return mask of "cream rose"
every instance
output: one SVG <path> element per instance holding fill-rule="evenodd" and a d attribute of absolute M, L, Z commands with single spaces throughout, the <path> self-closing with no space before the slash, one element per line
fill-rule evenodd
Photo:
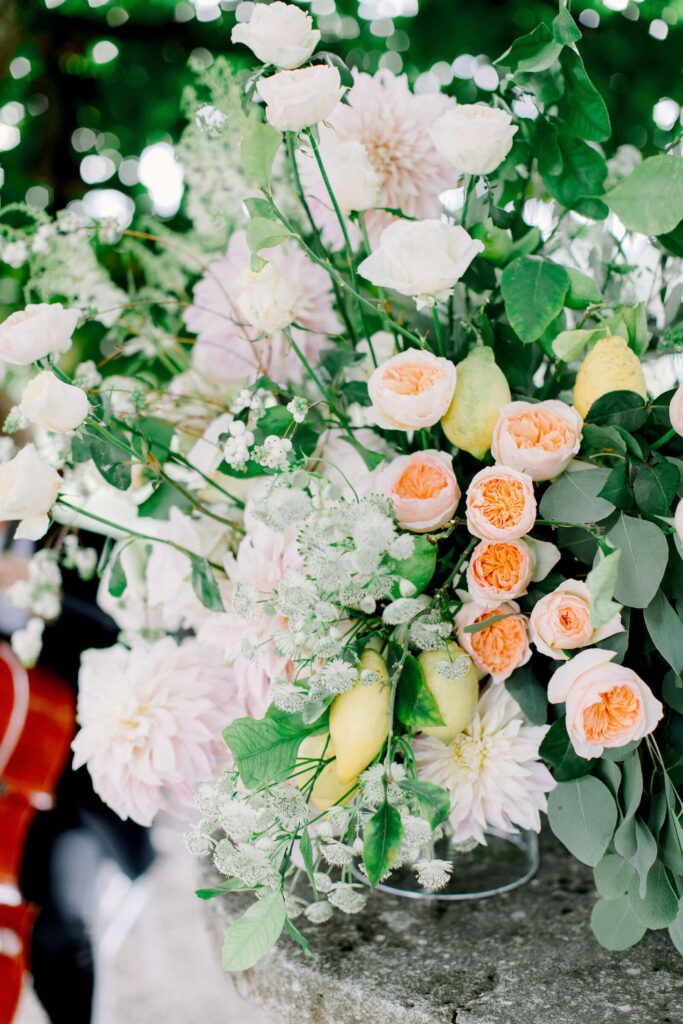
<path fill-rule="evenodd" d="M 514 670 L 527 662 L 531 655 L 528 639 L 526 619 L 515 602 L 506 602 L 491 608 L 486 608 L 475 602 L 467 602 L 456 615 L 455 624 L 459 644 L 470 656 L 481 675 L 490 674 L 494 683 L 503 682 Z M 467 627 L 500 615 L 505 616 L 474 632 L 465 632 Z"/>
<path fill-rule="evenodd" d="M 249 21 L 238 23 L 232 30 L 231 39 L 233 43 L 242 43 L 250 48 L 262 63 L 290 70 L 296 68 L 310 57 L 319 41 L 320 33 L 313 25 L 310 15 L 294 5 L 276 0 L 271 4 L 259 3 L 254 6 Z"/>
<path fill-rule="evenodd" d="M 365 146 L 359 140 L 349 140 L 330 148 L 326 148 L 324 154 L 324 165 L 332 190 L 341 209 L 345 211 L 363 211 L 378 205 L 382 197 L 382 185 L 380 177 L 370 162 Z"/>
<path fill-rule="evenodd" d="M 290 71 L 283 71 L 259 80 L 258 93 L 266 104 L 266 116 L 269 123 L 279 131 L 298 131 L 328 118 L 344 93 L 338 70 L 326 63 Z"/>
<path fill-rule="evenodd" d="M 408 455 L 400 456 L 380 471 L 376 487 L 391 499 L 400 526 L 411 531 L 422 533 L 437 529 L 442 526 L 453 516 L 460 498 L 460 490 L 453 471 L 451 458 L 447 454 L 434 450 L 427 450 Z"/>
<path fill-rule="evenodd" d="M 590 623 L 590 595 L 587 585 L 580 581 L 571 579 L 563 582 L 552 592 L 541 598 L 536 604 L 530 615 L 529 626 L 531 640 L 539 652 L 557 660 L 569 660 L 564 651 L 591 645 L 624 629 L 619 612 L 609 622 L 594 630 Z"/>
<path fill-rule="evenodd" d="M 583 421 L 576 409 L 559 400 L 550 400 L 537 403 L 519 401 L 511 402 L 502 408 L 494 429 L 491 450 L 496 463 L 527 473 L 533 480 L 542 481 L 552 479 L 564 471 L 580 449 Z"/>
<path fill-rule="evenodd" d="M 437 150 L 444 159 L 462 173 L 477 175 L 489 174 L 498 167 L 510 151 L 517 128 L 511 124 L 511 116 L 506 111 L 481 104 L 460 105 L 448 110 L 435 120 L 430 129 L 430 135 Z"/>
<path fill-rule="evenodd" d="M 68 432 L 76 429 L 88 415 L 90 404 L 85 394 L 81 388 L 63 382 L 53 372 L 45 370 L 41 372 L 26 385 L 19 406 L 20 411 L 31 423 L 42 426 L 48 430 L 59 432 Z"/>
<path fill-rule="evenodd" d="M 373 408 L 375 423 L 384 429 L 411 430 L 429 427 L 439 421 L 449 407 L 456 384 L 456 370 L 452 362 L 425 350 L 411 349 L 402 352 L 384 362 L 375 369 L 368 382 L 368 389 Z"/>
<path fill-rule="evenodd" d="M 473 601 L 486 608 L 497 605 L 501 602 L 519 597 L 525 594 L 534 571 L 534 558 L 532 550 L 523 540 L 516 539 L 504 542 L 496 541 L 483 541 L 476 546 L 471 556 L 467 571 L 467 583 L 468 591 Z"/>
<path fill-rule="evenodd" d="M 681 383 L 672 398 L 669 407 L 669 413 L 672 428 L 680 435 L 683 436 L 683 383 Z"/>
<path fill-rule="evenodd" d="M 653 731 L 663 714 L 663 706 L 654 696 L 645 682 L 633 671 L 625 666 L 612 663 L 615 651 L 592 648 L 578 654 L 556 671 L 549 681 L 548 698 L 551 703 L 566 703 L 566 729 L 576 753 L 583 758 L 601 757 L 604 748 L 617 748 L 641 739 Z"/>
<path fill-rule="evenodd" d="M 49 525 L 49 518 L 47 514 L 57 498 L 61 482 L 60 475 L 39 456 L 33 444 L 26 444 L 14 458 L 0 466 L 0 520 L 21 520 L 14 536 L 19 539 L 37 540 L 44 535 Z"/>
<path fill-rule="evenodd" d="M 359 266 L 358 273 L 378 287 L 388 288 L 416 299 L 418 309 L 448 298 L 456 282 L 461 278 L 476 255 L 484 249 L 483 243 L 473 239 L 462 227 L 450 225 L 434 218 L 420 221 L 396 220 L 383 231 L 378 246 Z"/>
<path fill-rule="evenodd" d="M 17 365 L 27 365 L 51 354 L 59 354 L 67 351 L 71 346 L 72 335 L 81 313 L 75 309 L 65 309 L 61 303 L 46 304 L 29 304 L 24 310 L 13 313 L 0 325 L 0 360 Z"/>
<path fill-rule="evenodd" d="M 521 537 L 530 532 L 536 519 L 536 502 L 532 480 L 527 474 L 505 467 L 487 467 L 475 475 L 467 491 L 466 508 L 467 525 L 473 535 L 483 540 L 506 541 Z"/>

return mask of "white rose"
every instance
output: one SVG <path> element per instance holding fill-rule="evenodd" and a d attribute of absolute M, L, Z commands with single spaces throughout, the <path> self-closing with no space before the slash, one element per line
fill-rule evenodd
<path fill-rule="evenodd" d="M 397 220 L 383 231 L 378 248 L 359 265 L 358 272 L 378 287 L 389 288 L 416 299 L 418 309 L 435 301 L 447 299 L 455 284 L 462 276 L 473 259 L 484 247 L 482 242 L 475 240 L 460 226 L 452 226 L 435 219 L 419 221 Z"/>
<path fill-rule="evenodd" d="M 233 43 L 242 43 L 250 48 L 262 63 L 271 64 L 283 69 L 295 69 L 310 57 L 320 38 L 320 31 L 312 29 L 312 18 L 298 7 L 277 0 L 270 4 L 259 3 L 254 7 L 250 20 L 246 23 L 239 23 L 233 28 L 231 38 Z"/>
<path fill-rule="evenodd" d="M 0 358 L 15 365 L 27 365 L 48 355 L 66 352 L 71 346 L 71 339 L 80 315 L 77 309 L 64 309 L 61 303 L 28 305 L 24 310 L 13 313 L 0 325 Z"/>
<path fill-rule="evenodd" d="M 269 123 L 279 131 L 297 131 L 326 119 L 331 114 L 344 92 L 338 70 L 326 64 L 320 64 L 297 70 L 279 72 L 266 78 L 261 78 L 258 84 L 258 93 L 266 104 L 266 116 Z"/>
<path fill-rule="evenodd" d="M 22 520 L 15 534 L 15 538 L 35 540 L 43 536 L 49 525 L 48 512 L 55 502 L 61 483 L 60 475 L 39 456 L 33 444 L 28 444 L 11 460 L 0 467 L 0 520 Z"/>
<path fill-rule="evenodd" d="M 341 209 L 345 211 L 363 211 L 378 205 L 382 196 L 381 178 L 370 162 L 365 146 L 359 140 L 349 140 L 333 147 L 325 149 L 322 154 L 324 166 L 333 192 Z"/>
<path fill-rule="evenodd" d="M 45 370 L 41 372 L 26 385 L 19 406 L 20 411 L 31 423 L 43 426 L 47 430 L 62 432 L 75 430 L 88 415 L 90 404 L 84 392 L 79 388 L 61 381 L 53 372 Z"/>
<path fill-rule="evenodd" d="M 495 170 L 504 159 L 512 147 L 512 139 L 518 128 L 511 124 L 511 116 L 506 111 L 481 104 L 459 105 L 447 111 L 436 119 L 429 130 L 430 135 L 439 154 L 460 172 L 476 175 L 485 175 Z"/>
<path fill-rule="evenodd" d="M 297 296 L 283 276 L 282 267 L 270 261 L 258 273 L 246 268 L 232 280 L 236 303 L 241 318 L 259 331 L 269 335 L 288 327 L 296 318 Z"/>

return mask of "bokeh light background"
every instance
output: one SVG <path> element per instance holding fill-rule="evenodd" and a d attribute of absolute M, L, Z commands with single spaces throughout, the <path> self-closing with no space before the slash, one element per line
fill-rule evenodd
<path fill-rule="evenodd" d="M 245 67 L 250 57 L 244 47 L 233 51 L 229 33 L 235 18 L 249 19 L 251 0 L 7 0 L 0 4 L 0 204 L 24 201 L 35 208 L 51 210 L 82 201 L 88 214 L 130 220 L 136 209 L 170 218 L 179 214 L 184 182 L 172 148 L 184 125 L 180 99 L 194 69 L 208 67 L 218 54 L 230 54 Z M 556 13 L 556 0 L 313 0 L 307 5 L 322 29 L 322 46 L 343 56 L 351 67 L 407 73 L 417 91 L 444 91 L 467 103 L 486 98 L 499 79 L 492 61 L 519 35 Z M 590 74 L 607 99 L 615 129 L 609 149 L 632 142 L 650 154 L 669 146 L 683 130 L 683 0 L 574 0 L 572 10 L 583 30 L 582 52 Z M 534 114 L 521 107 L 518 116 Z"/>

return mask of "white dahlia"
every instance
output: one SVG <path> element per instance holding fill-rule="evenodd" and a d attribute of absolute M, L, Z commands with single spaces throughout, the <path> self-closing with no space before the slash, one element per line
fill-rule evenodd
<path fill-rule="evenodd" d="M 220 763 L 229 756 L 221 737 L 222 729 L 234 719 L 251 713 L 249 693 L 240 685 L 232 669 L 192 640 L 178 645 L 172 637 L 166 637 L 152 644 L 142 642 L 129 649 L 120 644 L 106 649 L 90 649 L 83 654 L 79 680 L 78 719 L 80 730 L 73 741 L 74 767 L 87 766 L 98 794 L 118 815 L 148 826 L 160 808 L 168 806 L 171 796 L 191 798 L 195 783 L 213 778 Z"/>
<path fill-rule="evenodd" d="M 413 744 L 419 778 L 439 785 L 450 793 L 451 805 L 449 819 L 455 843 L 473 840 L 485 844 L 485 829 L 492 827 L 511 833 L 517 832 L 517 827 L 540 831 L 540 811 L 546 811 L 548 792 L 554 788 L 555 782 L 547 769 L 538 758 L 538 748 L 548 728 L 528 725 L 519 706 L 503 686 L 491 686 L 481 695 L 473 722 L 447 745 L 435 737 L 417 737 Z"/>
<path fill-rule="evenodd" d="M 438 152 L 429 133 L 429 128 L 436 118 L 456 105 L 453 98 L 437 94 L 414 95 L 410 90 L 406 76 L 397 76 L 385 69 L 374 74 L 354 72 L 354 84 L 347 94 L 345 103 L 337 106 L 320 130 L 320 150 L 323 161 L 340 143 L 359 142 L 364 148 L 371 166 L 377 174 L 382 190 L 377 206 L 403 210 L 405 215 L 419 219 L 439 217 L 441 210 L 438 194 L 457 185 L 459 175 Z M 311 198 L 311 208 L 329 244 L 341 246 L 341 233 L 326 191 L 312 155 L 303 153 L 299 159 L 305 193 Z M 368 231 L 373 245 L 392 218 L 388 213 L 370 211 L 366 216 Z"/>
<path fill-rule="evenodd" d="M 281 325 L 293 323 L 292 336 L 308 361 L 315 364 L 328 334 L 337 334 L 341 326 L 334 311 L 331 281 L 325 271 L 313 264 L 298 246 L 286 245 L 261 253 L 269 261 L 260 278 L 250 271 L 250 255 L 244 231 L 238 231 L 231 237 L 226 254 L 209 266 L 193 290 L 193 303 L 183 314 L 184 323 L 198 336 L 193 348 L 193 360 L 196 368 L 211 380 L 224 383 L 253 382 L 260 374 L 285 384 L 289 379 L 300 383 L 304 374 L 302 364 L 281 330 Z"/>

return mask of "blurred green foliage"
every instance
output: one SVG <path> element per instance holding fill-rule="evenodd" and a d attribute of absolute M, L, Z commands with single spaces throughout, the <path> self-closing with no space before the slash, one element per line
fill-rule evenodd
<path fill-rule="evenodd" d="M 192 67 L 207 66 L 217 54 L 230 53 L 244 66 L 251 64 L 249 51 L 230 45 L 230 28 L 247 7 L 236 0 L 63 0 L 0 0 L 0 162 L 4 177 L 0 198 L 3 204 L 26 199 L 36 207 L 60 208 L 92 187 L 115 188 L 137 197 L 144 210 L 146 195 L 135 174 L 135 159 L 151 142 L 176 140 L 182 128 L 181 93 L 192 78 Z M 422 89 L 440 87 L 466 102 L 486 98 L 496 81 L 490 64 L 516 37 L 557 13 L 556 0 L 361 0 L 313 0 L 309 6 L 323 31 L 323 48 L 338 52 L 353 66 L 373 71 L 379 66 L 405 71 Z M 681 131 L 683 28 L 683 0 L 574 0 L 572 11 L 583 31 L 581 50 L 590 75 L 607 100 L 614 130 L 607 151 L 629 142 L 650 153 L 670 145 Z M 89 154 L 107 157 L 97 176 L 86 184 L 82 162 Z"/>

